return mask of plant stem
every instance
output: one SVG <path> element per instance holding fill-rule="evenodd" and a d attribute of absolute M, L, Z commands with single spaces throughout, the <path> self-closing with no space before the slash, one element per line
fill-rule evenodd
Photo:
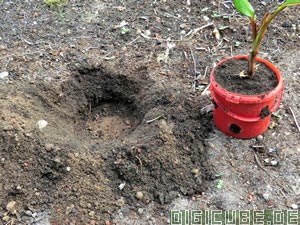
<path fill-rule="evenodd" d="M 267 14 L 265 16 L 259 29 L 256 34 L 255 40 L 253 42 L 252 48 L 249 56 L 248 67 L 248 75 L 249 77 L 253 77 L 255 73 L 256 63 L 256 57 L 257 55 L 262 42 L 262 40 L 265 34 L 270 23 L 286 6 L 280 6 L 282 7 L 278 7 L 271 15 Z M 251 23 L 252 25 L 252 20 Z"/>

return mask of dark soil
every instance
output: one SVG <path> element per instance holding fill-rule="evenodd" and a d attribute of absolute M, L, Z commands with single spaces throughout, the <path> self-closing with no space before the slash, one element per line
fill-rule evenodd
<path fill-rule="evenodd" d="M 238 15 L 229 1 L 127 1 L 119 0 L 111 1 L 73 0 L 57 6 L 49 7 L 41 1 L 0 0 L 0 98 L 1 102 L 0 121 L 0 224 L 37 225 L 113 225 L 163 225 L 168 224 L 169 209 L 290 209 L 300 206 L 300 184 L 299 180 L 300 152 L 299 132 L 291 112 L 291 108 L 299 121 L 300 52 L 298 7 L 283 12 L 279 20 L 270 28 L 262 47 L 260 57 L 268 59 L 282 70 L 285 81 L 285 96 L 278 112 L 273 116 L 270 128 L 260 139 L 238 140 L 226 136 L 215 129 L 212 118 L 212 107 L 208 89 L 209 73 L 216 62 L 231 55 L 245 55 L 251 43 L 247 19 Z M 253 1 L 260 19 L 265 10 L 276 6 L 278 1 L 268 1 L 268 7 L 258 1 Z M 40 119 L 48 122 L 44 129 L 37 126 Z M 141 199 L 136 198 L 137 191 L 144 193 Z"/>
<path fill-rule="evenodd" d="M 265 93 L 272 90 L 277 86 L 278 82 L 276 75 L 269 67 L 262 63 L 257 63 L 257 69 L 253 77 L 247 77 L 248 60 L 237 60 L 233 59 L 224 62 L 224 63 L 216 68 L 214 76 L 217 83 L 227 90 L 231 92 L 248 95 L 256 95 Z M 242 76 L 240 75 L 242 72 Z"/>

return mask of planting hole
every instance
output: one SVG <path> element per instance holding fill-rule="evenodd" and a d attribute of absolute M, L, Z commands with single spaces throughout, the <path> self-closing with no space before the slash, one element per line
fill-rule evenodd
<path fill-rule="evenodd" d="M 260 118 L 264 118 L 270 115 L 269 107 L 268 106 L 264 106 L 266 107 L 262 108 L 260 115 Z"/>
<path fill-rule="evenodd" d="M 78 94 L 78 101 L 82 108 L 80 113 L 83 115 L 83 120 L 88 131 L 93 138 L 99 139 L 103 142 L 110 142 L 116 139 L 121 139 L 130 133 L 140 122 L 143 116 L 137 108 L 135 102 L 135 97 L 139 89 L 137 84 L 123 75 L 115 74 L 110 74 L 99 69 L 82 69 L 76 77 L 76 82 L 77 84 L 75 88 L 80 90 L 75 90 Z"/>
<path fill-rule="evenodd" d="M 231 124 L 229 128 L 231 132 L 236 133 L 234 134 L 239 134 L 241 132 L 241 128 L 239 126 L 235 124 Z"/>

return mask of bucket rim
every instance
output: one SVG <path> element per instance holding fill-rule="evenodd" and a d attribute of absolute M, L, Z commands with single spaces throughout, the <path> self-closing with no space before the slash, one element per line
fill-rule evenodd
<path fill-rule="evenodd" d="M 270 91 L 261 94 L 255 95 L 248 95 L 231 92 L 225 89 L 218 84 L 215 79 L 214 76 L 215 71 L 217 67 L 221 65 L 225 62 L 229 60 L 236 59 L 236 60 L 243 59 L 248 59 L 249 56 L 243 55 L 236 55 L 238 56 L 227 57 L 223 59 L 219 62 L 217 64 L 212 70 L 210 76 L 210 84 L 211 82 L 210 90 L 215 92 L 225 98 L 229 101 L 235 103 L 260 103 L 268 101 L 273 98 L 275 97 L 283 91 L 283 79 L 280 71 L 269 61 L 265 59 L 257 57 L 256 60 L 259 62 L 263 63 L 270 69 L 274 72 L 277 78 L 278 82 L 277 86 Z"/>

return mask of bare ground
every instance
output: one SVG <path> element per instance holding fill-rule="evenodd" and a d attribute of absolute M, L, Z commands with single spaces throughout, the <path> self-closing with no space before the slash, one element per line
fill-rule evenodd
<path fill-rule="evenodd" d="M 225 136 L 214 128 L 211 112 L 203 113 L 203 108 L 210 104 L 210 96 L 201 94 L 208 84 L 209 73 L 214 64 L 223 57 L 240 54 L 247 54 L 250 41 L 247 20 L 239 16 L 233 9 L 231 4 L 220 1 L 184 1 L 179 3 L 175 1 L 70 1 L 62 6 L 50 8 L 39 1 L 5 1 L 1 2 L 0 66 L 1 75 L 0 182 L 0 216 L 4 224 L 168 224 L 169 209 L 290 209 L 300 206 L 300 180 L 299 176 L 300 160 L 300 133 L 295 124 L 290 108 L 299 120 L 299 88 L 300 72 L 298 7 L 286 10 L 270 28 L 262 48 L 260 56 L 273 62 L 282 72 L 285 83 L 284 98 L 279 110 L 273 117 L 270 129 L 263 135 L 263 139 L 238 140 Z M 267 6 L 254 0 L 260 19 L 266 9 L 274 7 L 277 3 L 271 0 Z M 47 121 L 47 126 L 41 129 L 36 125 L 39 120 Z M 136 198 L 136 192 L 142 192 L 144 196 L 140 200 Z M 221 189 L 216 186 L 221 180 L 225 183 Z"/>

